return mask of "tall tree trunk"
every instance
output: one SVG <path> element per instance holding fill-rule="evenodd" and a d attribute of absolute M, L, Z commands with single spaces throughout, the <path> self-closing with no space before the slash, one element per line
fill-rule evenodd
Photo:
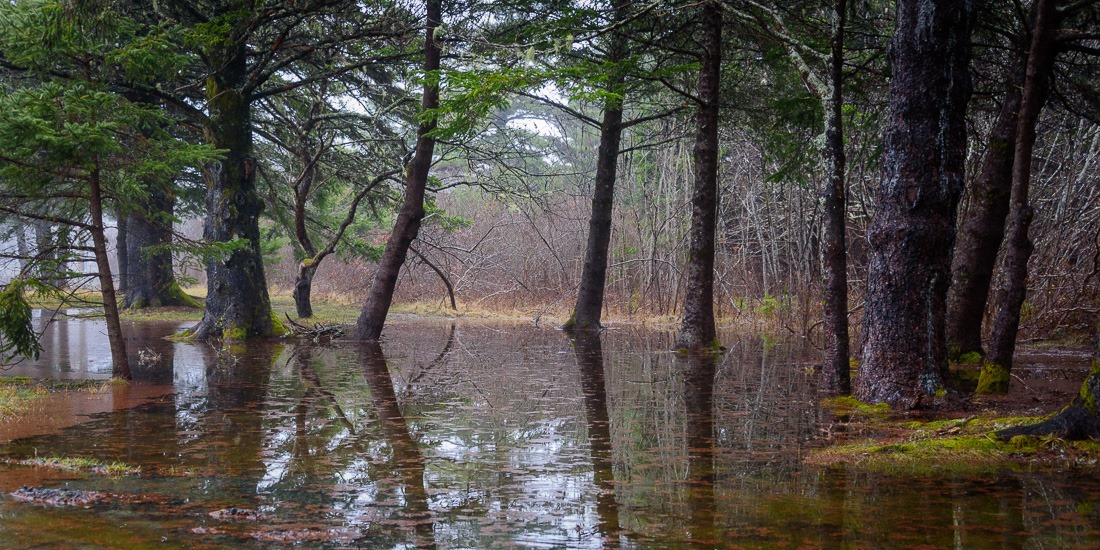
<path fill-rule="evenodd" d="M 718 135 L 720 84 L 722 10 L 719 0 L 704 0 L 701 10 L 701 64 L 698 82 L 697 134 L 694 149 L 694 183 L 688 264 L 685 271 L 685 289 L 683 318 L 675 347 L 690 350 L 700 350 L 717 346 L 713 300 L 715 244 L 716 239 L 718 199 Z"/>
<path fill-rule="evenodd" d="M 624 72 L 620 65 L 626 56 L 626 43 L 621 31 L 615 28 L 610 34 L 610 43 L 606 60 L 612 67 L 606 89 L 612 96 L 605 102 L 599 145 L 586 252 L 575 307 L 572 315 L 563 328 L 567 330 L 590 330 L 599 329 L 604 299 L 609 248 L 612 230 L 612 213 L 623 117 Z M 617 0 L 612 4 L 614 24 L 625 21 L 628 3 L 624 0 Z"/>
<path fill-rule="evenodd" d="M 195 300 L 183 293 L 175 276 L 171 251 L 164 247 L 172 243 L 173 233 L 170 221 L 174 213 L 174 199 L 170 193 L 156 186 L 150 186 L 148 199 L 134 212 L 127 217 L 128 236 L 126 253 L 120 256 L 128 259 L 128 275 L 126 281 L 125 307 L 139 309 L 150 307 L 200 307 Z"/>
<path fill-rule="evenodd" d="M 1059 26 L 1056 11 L 1058 0 L 1038 0 L 1036 17 L 1028 57 L 1027 72 L 1020 109 L 1012 175 L 1011 208 L 1006 248 L 1002 264 L 1002 274 L 989 346 L 989 353 L 984 362 L 977 390 L 983 393 L 1007 393 L 1020 318 L 1020 313 L 1027 289 L 1027 264 L 1034 247 L 1028 235 L 1033 212 L 1028 200 L 1037 123 L 1049 91 L 1048 83 L 1056 55 L 1054 34 Z"/>
<path fill-rule="evenodd" d="M 831 93 L 826 102 L 825 151 L 825 163 L 828 179 L 823 195 L 824 221 L 823 263 L 824 287 L 824 319 L 825 345 L 823 361 L 824 387 L 832 394 L 848 394 L 851 390 L 850 374 L 846 240 L 846 203 L 845 168 L 846 161 L 843 130 L 843 87 L 844 34 L 846 19 L 846 0 L 837 0 L 834 5 L 834 25 L 831 40 L 829 87 Z"/>
<path fill-rule="evenodd" d="M 353 337 L 360 340 L 377 341 L 380 337 L 391 303 L 399 274 L 412 242 L 416 239 L 424 213 L 424 199 L 428 173 L 431 166 L 435 140 L 430 134 L 437 126 L 436 118 L 432 116 L 420 124 L 414 155 L 408 166 L 404 201 L 373 280 L 367 300 L 357 321 Z M 439 90 L 437 74 L 440 67 L 440 47 L 436 40 L 435 33 L 441 22 L 441 0 L 427 0 L 425 39 L 425 82 L 422 104 L 422 113 L 439 107 Z"/>
<path fill-rule="evenodd" d="M 203 320 L 189 332 L 197 339 L 216 337 L 235 339 L 272 336 L 276 331 L 267 288 L 261 251 L 258 220 L 263 207 L 255 188 L 256 161 L 252 156 L 251 102 L 243 91 L 246 78 L 246 52 L 244 46 L 234 47 L 209 61 L 216 70 L 207 80 L 206 98 L 210 121 L 206 129 L 207 142 L 225 151 L 223 159 L 207 165 L 205 175 L 207 184 L 204 238 L 208 243 L 226 244 L 241 238 L 243 245 L 219 258 L 212 259 L 207 266 L 207 295 Z"/>
<path fill-rule="evenodd" d="M 947 341 L 950 356 L 956 358 L 972 352 L 982 353 L 982 327 L 998 252 L 1003 240 L 1011 190 L 1014 152 L 1016 145 L 1017 129 L 1027 52 L 1021 48 L 1017 65 L 1011 69 L 1002 105 L 990 134 L 989 140 L 979 173 L 969 189 L 969 207 L 959 229 L 958 239 L 953 253 L 952 278 L 947 300 Z"/>
<path fill-rule="evenodd" d="M 942 388 L 947 364 L 944 319 L 957 207 L 963 185 L 966 148 L 965 111 L 971 92 L 969 66 L 973 3 L 950 0 L 898 0 L 896 28 L 890 50 L 891 67 L 890 116 L 885 133 L 881 186 L 878 195 L 878 210 L 868 232 L 870 255 L 864 322 L 864 346 L 855 396 L 868 403 L 889 403 L 900 408 L 916 408 Z"/>
<path fill-rule="evenodd" d="M 89 206 L 91 218 L 90 231 L 93 243 L 93 252 L 96 262 L 102 300 L 103 304 L 112 363 L 112 376 L 128 380 L 132 379 L 126 348 L 126 343 L 123 337 L 115 288 L 110 266 L 104 227 L 102 182 L 98 163 L 91 171 L 89 195 Z"/>

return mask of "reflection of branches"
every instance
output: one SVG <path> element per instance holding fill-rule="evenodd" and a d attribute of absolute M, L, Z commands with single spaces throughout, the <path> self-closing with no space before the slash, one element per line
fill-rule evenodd
<path fill-rule="evenodd" d="M 312 385 L 311 389 L 313 389 L 327 400 L 333 408 L 342 424 L 347 428 L 350 434 L 356 435 L 356 430 L 354 424 L 349 420 L 332 392 L 325 388 L 318 374 L 312 364 L 312 346 L 295 347 L 290 359 L 297 358 L 297 364 L 300 373 L 303 379 Z"/>
<path fill-rule="evenodd" d="M 406 383 L 405 397 L 412 395 L 412 387 L 422 379 L 428 372 L 432 368 L 442 363 L 453 347 L 455 342 L 456 327 L 456 323 L 451 323 L 446 343 L 444 347 L 433 361 L 426 366 L 421 368 L 420 372 Z"/>

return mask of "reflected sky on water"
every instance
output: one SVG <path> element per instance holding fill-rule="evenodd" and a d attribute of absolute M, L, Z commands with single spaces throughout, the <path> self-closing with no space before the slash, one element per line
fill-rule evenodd
<path fill-rule="evenodd" d="M 818 445 L 830 419 L 818 408 L 813 374 L 803 366 L 810 352 L 796 344 L 755 336 L 723 335 L 730 350 L 716 358 L 672 354 L 672 334 L 640 328 L 625 328 L 573 339 L 557 330 L 514 324 L 400 320 L 389 327 L 382 346 L 306 345 L 285 341 L 222 347 L 164 341 L 178 323 L 128 325 L 136 381 L 106 409 L 75 416 L 70 425 L 20 437 L 0 448 L 2 457 L 82 456 L 142 466 L 140 475 L 112 478 L 0 465 L 0 488 L 6 494 L 22 484 L 104 492 L 108 497 L 86 509 L 56 508 L 0 499 L 0 546 L 173 547 L 305 546 L 402 548 L 567 547 L 581 548 L 778 547 L 1094 548 L 1100 545 L 1099 483 L 1095 471 L 1054 473 L 996 472 L 983 475 L 887 475 L 803 466 L 802 459 Z M 66 320 L 50 327 L 43 360 L 18 366 L 19 374 L 94 379 L 110 372 L 102 326 L 95 321 Z M 233 508 L 254 511 L 259 518 L 227 519 L 210 513 Z"/>

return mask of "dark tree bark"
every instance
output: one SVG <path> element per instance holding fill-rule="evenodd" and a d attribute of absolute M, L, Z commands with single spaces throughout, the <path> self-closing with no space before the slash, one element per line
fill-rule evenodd
<path fill-rule="evenodd" d="M 196 301 L 183 292 L 176 279 L 171 251 L 163 247 L 172 243 L 173 233 L 170 220 L 174 213 L 174 198 L 168 191 L 151 185 L 148 199 L 134 212 L 129 215 L 126 223 L 128 236 L 125 254 L 120 254 L 120 258 L 126 258 L 129 267 L 126 276 L 125 307 L 136 309 L 151 307 L 201 307 Z"/>
<path fill-rule="evenodd" d="M 824 210 L 823 274 L 824 282 L 824 322 L 825 344 L 823 363 L 824 388 L 829 392 L 836 394 L 849 394 L 851 390 L 850 374 L 846 240 L 846 212 L 845 157 L 843 126 L 843 87 L 844 34 L 846 19 L 846 0 L 837 0 L 834 6 L 836 20 L 830 44 L 831 50 L 829 73 L 831 95 L 827 100 L 825 135 L 825 162 L 828 179 L 822 198 Z"/>
<path fill-rule="evenodd" d="M 610 541 L 621 531 L 619 520 L 619 509 L 615 494 L 615 483 L 613 463 L 613 447 L 605 380 L 602 344 L 598 332 L 590 331 L 578 331 L 574 340 L 577 364 L 580 371 L 591 458 L 593 466 L 593 481 L 598 491 L 596 502 L 599 525 L 597 530 Z"/>
<path fill-rule="evenodd" d="M 243 245 L 219 259 L 210 260 L 207 267 L 207 295 L 203 320 L 189 332 L 197 339 L 216 337 L 235 339 L 272 336 L 276 332 L 266 282 L 261 252 L 258 219 L 263 207 L 255 189 L 256 162 L 252 155 L 251 102 L 244 89 L 246 85 L 246 49 L 243 44 L 233 42 L 225 49 L 212 52 L 208 64 L 216 70 L 208 77 L 206 93 L 209 121 L 206 130 L 207 141 L 215 147 L 225 151 L 223 159 L 209 164 L 204 174 L 207 181 L 206 208 L 204 239 L 210 243 L 226 243 L 243 238 Z"/>
<path fill-rule="evenodd" d="M 1004 237 L 1005 223 L 1009 208 L 1016 134 L 1026 59 L 1021 52 L 1018 67 L 1014 67 L 1007 83 L 1003 102 L 993 127 L 979 173 L 969 189 L 969 208 L 960 228 L 957 242 L 953 253 L 952 278 L 947 300 L 947 342 L 950 356 L 956 358 L 972 352 L 982 353 L 982 327 L 998 252 Z"/>
<path fill-rule="evenodd" d="M 688 264 L 685 271 L 685 290 L 683 318 L 676 343 L 677 349 L 700 350 L 717 346 L 713 301 L 714 266 L 718 200 L 718 137 L 721 47 L 722 7 L 718 0 L 704 0 L 701 9 L 701 66 L 698 80 L 697 131 L 694 149 L 694 183 Z"/>
<path fill-rule="evenodd" d="M 374 276 L 367 300 L 357 321 L 353 336 L 357 340 L 377 341 L 380 337 L 392 300 L 401 267 L 405 261 L 410 246 L 417 237 L 424 213 L 424 199 L 427 180 L 432 161 L 435 139 L 430 135 L 437 125 L 436 118 L 432 117 L 420 124 L 414 155 L 408 166 L 404 200 L 381 260 Z M 425 39 L 425 72 L 430 75 L 440 69 L 440 48 L 434 33 L 441 22 L 441 0 L 427 0 Z M 439 91 L 438 80 L 428 77 L 425 81 L 421 111 L 429 111 L 439 106 Z"/>
<path fill-rule="evenodd" d="M 132 378 L 126 347 L 126 343 L 122 331 L 116 293 L 107 250 L 103 210 L 103 193 L 100 169 L 97 161 L 89 176 L 89 209 L 91 218 L 89 229 L 93 242 L 93 252 L 96 262 L 101 296 L 103 304 L 112 363 L 112 376 L 128 380 Z"/>
<path fill-rule="evenodd" d="M 1020 318 L 1020 313 L 1027 289 L 1027 265 L 1034 247 L 1027 233 L 1034 213 L 1028 199 L 1038 119 L 1049 92 L 1049 81 L 1057 51 L 1054 35 L 1060 25 L 1057 19 L 1057 0 L 1038 0 L 1031 45 L 1029 50 L 1026 76 L 1020 108 L 1012 176 L 1011 209 L 1001 277 L 989 346 L 989 353 L 984 362 L 977 390 L 982 393 L 1007 393 Z"/>
<path fill-rule="evenodd" d="M 603 307 L 609 249 L 612 229 L 612 213 L 623 118 L 624 71 L 618 65 L 626 58 L 626 42 L 620 30 L 616 29 L 611 32 L 606 62 L 613 65 L 606 88 L 613 95 L 605 102 L 592 200 L 592 208 L 584 263 L 573 314 L 563 327 L 567 330 L 595 330 L 601 327 L 600 319 Z M 616 0 L 612 5 L 614 22 L 626 21 L 628 3 L 623 0 Z"/>
<path fill-rule="evenodd" d="M 889 122 L 886 129 L 881 184 L 878 194 L 878 210 L 868 232 L 870 255 L 864 322 L 864 346 L 855 396 L 868 403 L 888 403 L 901 408 L 916 408 L 942 388 L 947 362 L 944 325 L 946 293 L 950 277 L 950 251 L 954 243 L 956 210 L 963 186 L 966 145 L 965 111 L 972 90 L 968 70 L 970 55 L 970 33 L 973 22 L 973 3 L 950 0 L 901 0 L 897 3 L 896 28 L 889 52 L 892 69 Z"/>

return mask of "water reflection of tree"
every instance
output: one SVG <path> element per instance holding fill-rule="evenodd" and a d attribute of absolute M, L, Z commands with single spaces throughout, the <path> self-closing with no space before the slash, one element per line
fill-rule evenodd
<path fill-rule="evenodd" d="M 717 483 L 716 466 L 714 403 L 714 388 L 716 369 L 716 357 L 709 353 L 695 353 L 688 356 L 685 362 L 684 387 L 687 456 L 688 460 L 687 475 L 688 504 L 690 517 L 686 528 L 688 541 L 714 546 L 719 544 L 716 529 L 716 487 Z"/>
<path fill-rule="evenodd" d="M 370 392 L 372 403 L 380 421 L 383 433 L 392 451 L 392 464 L 401 478 L 404 490 L 405 508 L 404 518 L 414 524 L 418 547 L 434 547 L 434 531 L 424 483 L 425 463 L 419 447 L 409 431 L 407 422 L 400 409 L 388 367 L 381 346 L 376 342 L 363 343 L 359 351 L 360 363 Z"/>
<path fill-rule="evenodd" d="M 593 480 L 597 490 L 598 531 L 605 539 L 605 543 L 617 537 L 620 531 L 618 502 L 615 493 L 615 482 L 613 464 L 613 449 L 604 370 L 602 345 L 599 334 L 591 331 L 579 331 L 574 340 L 577 363 L 580 372 L 593 470 Z"/>

